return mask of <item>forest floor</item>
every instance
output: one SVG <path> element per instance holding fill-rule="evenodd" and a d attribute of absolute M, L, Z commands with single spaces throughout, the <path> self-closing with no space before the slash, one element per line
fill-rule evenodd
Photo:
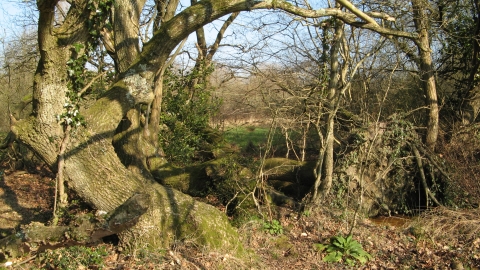
<path fill-rule="evenodd" d="M 352 217 L 352 213 L 340 210 L 336 211 L 321 209 L 310 212 L 299 213 L 286 208 L 272 209 L 272 218 L 280 222 L 278 226 L 270 226 L 276 234 L 271 234 L 265 231 L 265 223 L 261 218 L 253 218 L 238 227 L 239 234 L 248 252 L 243 258 L 236 258 L 230 251 L 218 252 L 207 252 L 186 242 L 179 243 L 169 250 L 164 250 L 154 253 L 139 249 L 133 254 L 124 254 L 118 251 L 114 243 L 108 242 L 81 250 L 69 248 L 64 248 L 39 254 L 29 254 L 23 258 L 18 258 L 10 262 L 15 269 L 224 269 L 480 269 L 480 211 L 476 209 L 457 211 L 438 209 L 416 218 L 397 217 L 372 219 L 364 218 L 358 219 L 353 234 L 353 239 L 359 242 L 372 257 L 367 263 L 349 266 L 344 263 L 327 263 L 322 260 L 328 253 L 316 250 L 313 245 L 328 242 L 332 236 L 347 235 L 350 224 L 347 220 Z M 33 221 L 46 222 L 51 219 L 53 204 L 54 183 L 53 176 L 37 167 L 37 172 L 33 173 L 0 169 L 0 239 L 14 232 L 22 225 Z M 94 259 L 84 265 L 79 264 L 80 258 L 89 256 Z M 0 270 L 5 266 L 5 261 L 0 264 Z"/>

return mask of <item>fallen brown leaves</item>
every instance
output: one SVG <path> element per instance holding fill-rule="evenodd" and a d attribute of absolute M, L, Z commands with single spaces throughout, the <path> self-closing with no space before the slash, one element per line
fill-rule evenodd
<path fill-rule="evenodd" d="M 314 250 L 313 244 L 327 242 L 330 237 L 337 235 L 346 235 L 350 229 L 353 215 L 345 210 L 318 209 L 308 213 L 299 213 L 287 208 L 274 208 L 271 218 L 279 221 L 283 228 L 283 235 L 273 235 L 263 232 L 263 219 L 253 217 L 237 229 L 247 251 L 242 258 L 235 257 L 229 250 L 215 252 L 207 251 L 200 247 L 191 245 L 188 241 L 179 242 L 168 250 L 151 251 L 139 249 L 130 254 L 119 253 L 114 244 L 103 244 L 109 252 L 104 259 L 104 269 L 331 269 L 344 269 L 349 268 L 342 264 L 327 264 L 321 260 L 326 255 Z M 353 238 L 363 245 L 364 250 L 372 255 L 373 259 L 364 265 L 357 265 L 355 269 L 463 269 L 477 269 L 480 265 L 480 209 L 458 211 L 442 208 L 437 208 L 414 218 L 403 217 L 401 224 L 395 224 L 362 218 L 358 220 L 353 232 Z M 9 228 L 1 228 L 6 232 L 12 232 L 18 225 L 35 220 L 45 222 L 50 216 L 53 201 L 53 190 L 52 179 L 45 176 L 33 175 L 25 172 L 4 174 L 0 187 L 0 224 Z M 28 261 L 22 264 L 23 269 L 38 267 L 42 264 L 37 259 Z M 8 213 L 18 213 L 18 217 L 7 222 Z M 225 208 L 214 198 L 209 198 L 220 210 Z M 19 263 L 32 255 L 14 261 Z"/>

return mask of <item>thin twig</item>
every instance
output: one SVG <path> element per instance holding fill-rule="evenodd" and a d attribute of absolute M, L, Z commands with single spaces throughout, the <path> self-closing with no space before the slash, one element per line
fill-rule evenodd
<path fill-rule="evenodd" d="M 86 85 L 78 92 L 77 96 L 80 97 L 84 94 L 96 80 L 104 75 L 109 71 L 107 70 L 99 74 L 95 77 Z"/>
<path fill-rule="evenodd" d="M 57 175 L 55 183 L 54 201 L 53 212 L 53 222 L 55 226 L 57 222 L 57 209 L 58 201 L 59 201 L 62 208 L 66 205 L 66 199 L 64 187 L 64 173 L 63 169 L 64 165 L 64 153 L 66 149 L 66 146 L 69 140 L 69 138 L 71 127 L 72 126 L 68 125 L 67 126 L 64 133 L 64 137 L 61 144 L 58 156 L 58 164 Z M 58 200 L 57 199 L 58 196 Z"/>

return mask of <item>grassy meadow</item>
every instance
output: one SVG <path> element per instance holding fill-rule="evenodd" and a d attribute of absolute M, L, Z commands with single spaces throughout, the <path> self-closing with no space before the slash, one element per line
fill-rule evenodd
<path fill-rule="evenodd" d="M 269 127 L 241 126 L 236 126 L 225 130 L 225 139 L 227 142 L 235 145 L 244 151 L 249 151 L 260 148 L 263 149 L 266 147 L 269 136 L 270 133 L 272 140 L 272 146 L 278 147 L 284 144 L 284 137 L 281 133 L 279 129 L 270 129 Z"/>
<path fill-rule="evenodd" d="M 281 156 L 284 157 L 287 152 L 285 134 L 281 128 L 273 128 L 266 126 L 234 126 L 224 130 L 224 137 L 227 142 L 238 147 L 242 152 L 252 154 L 258 154 L 260 149 L 263 154 L 266 149 L 271 153 L 268 155 L 277 157 Z M 289 130 L 288 132 L 289 140 L 289 144 L 293 143 L 295 146 L 295 151 L 299 151 L 299 146 L 302 142 L 302 134 L 295 130 Z M 310 132 L 307 144 L 307 152 L 313 150 L 317 144 L 314 142 L 317 137 L 313 132 Z M 270 148 L 267 149 L 267 143 L 269 138 L 271 138 Z M 291 151 L 290 154 L 294 154 Z M 292 158 L 296 157 L 290 156 Z"/>

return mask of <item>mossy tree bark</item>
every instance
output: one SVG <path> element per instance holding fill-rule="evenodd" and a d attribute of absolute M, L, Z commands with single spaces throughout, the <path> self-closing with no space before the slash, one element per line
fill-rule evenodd
<path fill-rule="evenodd" d="M 112 50 L 108 52 L 114 60 L 117 73 L 122 74 L 127 72 L 129 68 L 135 61 L 140 53 L 139 43 L 138 40 L 140 35 L 140 15 L 145 4 L 145 0 L 136 1 L 120 0 L 114 1 L 112 17 L 113 25 L 111 32 L 107 29 L 103 29 L 104 33 L 109 33 L 103 37 L 113 37 L 112 44 Z M 131 170 L 135 170 L 140 173 L 148 174 L 147 157 L 153 156 L 155 152 L 154 143 L 150 140 L 146 133 L 138 132 L 143 128 L 145 123 L 141 121 L 142 115 L 140 104 L 130 109 L 119 124 L 113 140 L 113 144 L 123 164 Z"/>

